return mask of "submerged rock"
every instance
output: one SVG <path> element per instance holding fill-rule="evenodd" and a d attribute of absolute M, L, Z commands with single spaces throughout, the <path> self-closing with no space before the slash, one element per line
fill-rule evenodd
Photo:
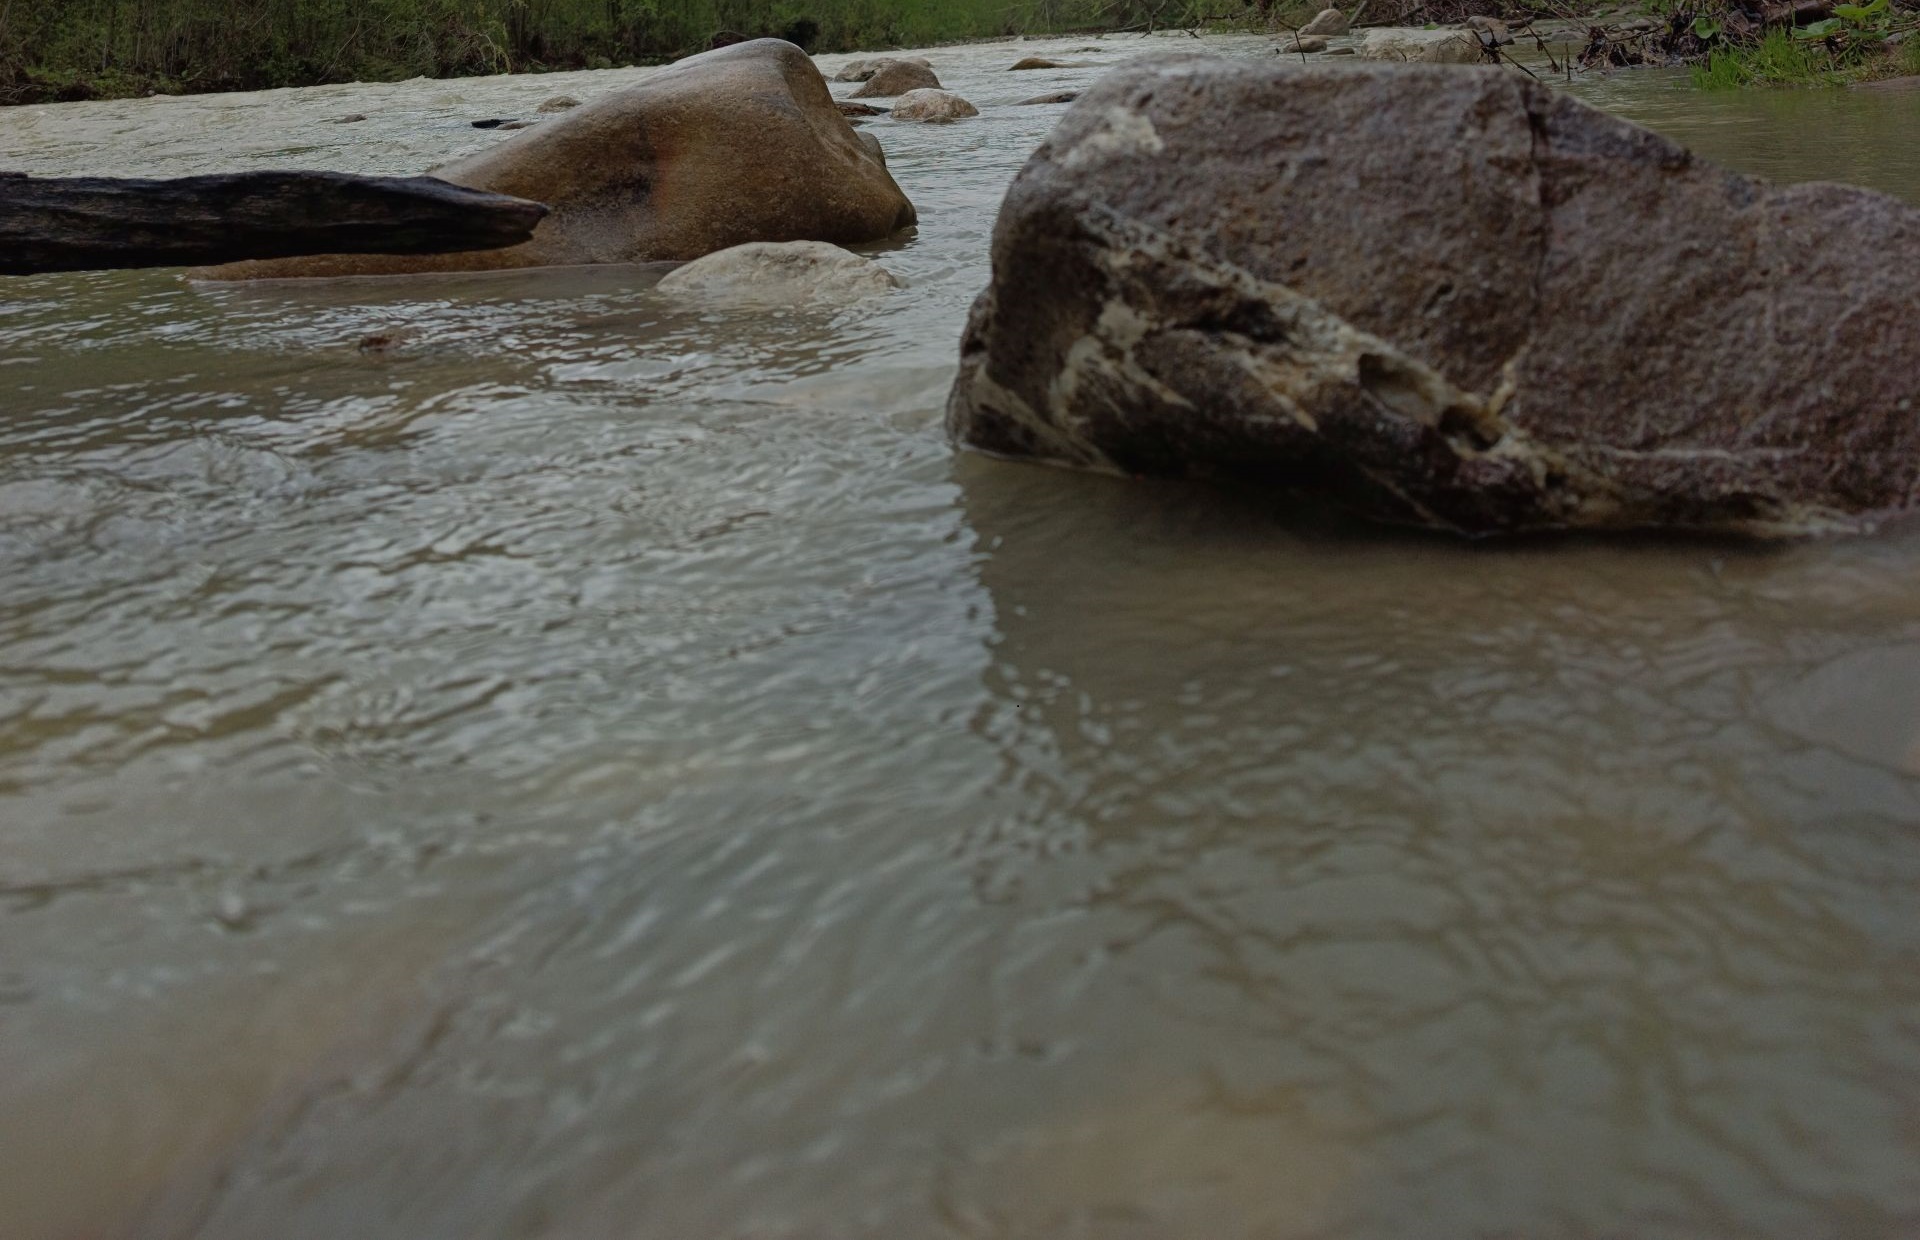
<path fill-rule="evenodd" d="M 673 271 L 661 280 L 656 289 L 666 294 L 758 303 L 790 304 L 820 300 L 844 301 L 901 288 L 898 278 L 877 263 L 827 243 L 802 241 L 781 243 L 749 243 L 707 255 Z"/>
<path fill-rule="evenodd" d="M 1439 29 L 1377 28 L 1368 31 L 1365 39 L 1358 49 L 1358 56 L 1364 59 L 1435 64 L 1474 64 L 1482 62 L 1484 58 L 1479 39 L 1471 31 Z"/>
<path fill-rule="evenodd" d="M 561 95 L 550 98 L 538 105 L 536 112 L 540 114 L 551 114 L 571 110 L 580 106 L 580 101 L 570 96 Z"/>
<path fill-rule="evenodd" d="M 1385 66 L 1303 69 L 1193 57 L 1118 70 L 1082 97 L 1013 183 L 995 229 L 992 283 L 973 308 L 947 418 L 957 441 L 993 453 L 1121 473 L 1234 478 L 1322 498 L 1372 518 L 1469 532 L 1670 526 L 1770 535 L 1861 527 L 1920 501 L 1920 210 L 1878 193 L 1830 184 L 1779 186 L 1719 169 L 1667 140 L 1509 72 Z"/>
<path fill-rule="evenodd" d="M 509 249 L 427 256 L 331 256 L 231 264 L 198 274 L 215 279 L 272 278 L 501 269 L 548 265 L 684 260 L 748 241 L 820 240 L 847 244 L 880 239 L 915 222 L 914 210 L 879 158 L 842 117 L 813 63 L 793 44 L 763 38 L 691 57 L 480 153 L 434 171 L 444 181 L 544 201 L 552 210 L 529 242 Z"/>
<path fill-rule="evenodd" d="M 926 122 L 946 122 L 979 116 L 978 108 L 962 97 L 949 91 L 933 89 L 917 89 L 900 96 L 892 108 L 891 115 L 895 120 Z"/>
<path fill-rule="evenodd" d="M 1326 51 L 1329 41 L 1325 36 L 1309 36 L 1304 34 L 1295 36 L 1284 41 L 1277 50 L 1283 53 L 1294 54 L 1310 54 Z"/>
<path fill-rule="evenodd" d="M 1053 92 L 1036 96 L 1020 101 L 1017 106 L 1070 103 L 1078 99 L 1082 92 L 1076 89 Z"/>
<path fill-rule="evenodd" d="M 941 83 L 931 68 L 923 62 L 915 60 L 893 60 L 880 63 L 861 88 L 852 94 L 852 98 L 887 97 L 898 96 L 917 89 L 941 89 Z"/>
<path fill-rule="evenodd" d="M 1323 36 L 1341 36 L 1347 34 L 1350 28 L 1349 20 L 1341 10 L 1336 8 L 1327 8 L 1322 10 L 1310 21 L 1297 32 L 1302 35 Z"/>
<path fill-rule="evenodd" d="M 850 101 L 836 101 L 836 108 L 843 116 L 852 117 L 869 117 L 881 115 L 883 110 L 868 105 Z"/>
<path fill-rule="evenodd" d="M 1024 57 L 1011 66 L 1009 71 L 1023 71 L 1053 69 L 1071 67 L 1075 67 L 1068 62 L 1063 62 L 1042 57 Z"/>

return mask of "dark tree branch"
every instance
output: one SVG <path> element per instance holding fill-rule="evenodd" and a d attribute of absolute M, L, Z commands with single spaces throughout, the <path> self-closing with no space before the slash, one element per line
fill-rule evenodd
<path fill-rule="evenodd" d="M 164 180 L 88 178 L 47 179 L 0 173 L 0 274 L 211 264 L 240 260 L 341 253 L 423 254 L 504 248 L 527 240 L 548 209 L 540 203 L 459 187 L 430 177 L 376 178 L 329 172 L 254 172 Z"/>

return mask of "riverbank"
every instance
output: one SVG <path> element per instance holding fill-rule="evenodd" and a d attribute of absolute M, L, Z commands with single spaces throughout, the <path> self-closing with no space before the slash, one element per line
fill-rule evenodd
<path fill-rule="evenodd" d="M 857 51 L 954 43 L 1007 36 L 1151 29 L 1270 17 L 1272 3 L 1208 5 L 1201 0 L 908 0 L 692 0 L 669 7 L 632 0 L 199 0 L 36 0 L 30 5 L 0 3 L 0 104 L 74 101 L 335 84 L 624 67 L 666 62 L 741 37 L 780 36 L 812 52 Z"/>
<path fill-rule="evenodd" d="M 630 0 L 211 0 L 36 0 L 32 5 L 0 4 L 0 103 L 47 102 L 262 89 L 342 83 L 622 67 L 669 61 L 737 37 L 777 36 L 813 51 L 852 51 L 1025 33 L 1064 32 L 1169 19 L 1167 3 L 1042 0 L 1009 6 L 993 0 L 813 0 L 803 5 L 766 0 L 693 0 L 665 7 Z"/>

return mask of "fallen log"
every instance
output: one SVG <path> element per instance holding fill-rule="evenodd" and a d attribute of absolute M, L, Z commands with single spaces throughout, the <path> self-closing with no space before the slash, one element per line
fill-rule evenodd
<path fill-rule="evenodd" d="M 1766 25 L 1796 26 L 1812 24 L 1834 16 L 1832 0 L 1782 0 L 1777 3 L 1765 3 L 1761 5 L 1762 22 Z"/>
<path fill-rule="evenodd" d="M 216 264 L 233 261 L 326 254 L 429 254 L 502 248 L 527 241 L 549 209 L 540 203 L 461 187 L 430 177 L 393 178 L 310 171 L 269 171 L 172 179 L 40 178 L 0 172 L 0 274 Z"/>

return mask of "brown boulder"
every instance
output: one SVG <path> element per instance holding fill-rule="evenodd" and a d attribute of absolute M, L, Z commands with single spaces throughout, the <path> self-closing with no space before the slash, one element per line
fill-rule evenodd
<path fill-rule="evenodd" d="M 1024 71 L 1076 67 L 1069 63 L 1041 57 L 1027 57 L 1020 60 L 1011 66 L 1009 71 Z"/>
<path fill-rule="evenodd" d="M 1302 35 L 1335 37 L 1346 35 L 1349 31 L 1350 25 L 1349 20 L 1341 10 L 1336 8 L 1328 8 L 1321 11 L 1297 32 Z"/>
<path fill-rule="evenodd" d="M 947 122 L 979 116 L 978 108 L 962 97 L 946 90 L 919 89 L 901 95 L 892 108 L 891 115 L 894 120 L 923 122 Z"/>
<path fill-rule="evenodd" d="M 907 56 L 888 56 L 886 57 L 860 58 L 848 62 L 835 73 L 833 80 L 837 82 L 864 82 L 871 78 L 880 66 L 891 61 L 898 60 L 930 67 L 930 63 L 926 58 Z"/>
<path fill-rule="evenodd" d="M 550 265 L 685 260 L 748 241 L 819 240 L 847 244 L 878 240 L 914 222 L 914 209 L 874 152 L 842 117 L 812 61 L 793 44 L 763 38 L 696 55 L 542 124 L 537 129 L 434 171 L 454 184 L 530 197 L 553 208 L 529 242 L 506 250 L 427 256 L 336 256 L 233 264 L 198 273 L 214 280 L 500 269 Z"/>
<path fill-rule="evenodd" d="M 1771 535 L 1868 526 L 1920 498 L 1920 210 L 1878 193 L 1834 185 L 1777 186 L 1716 168 L 1661 137 L 1501 70 L 1371 66 L 1318 70 L 1189 58 L 1117 71 L 1079 101 L 1010 187 L 994 233 L 992 285 L 974 307 L 947 416 L 955 438 L 987 452 L 1123 473 L 1225 477 L 1321 497 L 1370 517 L 1468 532 L 1669 526 Z"/>
<path fill-rule="evenodd" d="M 891 60 L 881 62 L 859 90 L 852 93 L 851 98 L 888 97 L 898 96 L 917 89 L 941 89 L 941 83 L 931 68 L 923 62 L 915 60 Z"/>

